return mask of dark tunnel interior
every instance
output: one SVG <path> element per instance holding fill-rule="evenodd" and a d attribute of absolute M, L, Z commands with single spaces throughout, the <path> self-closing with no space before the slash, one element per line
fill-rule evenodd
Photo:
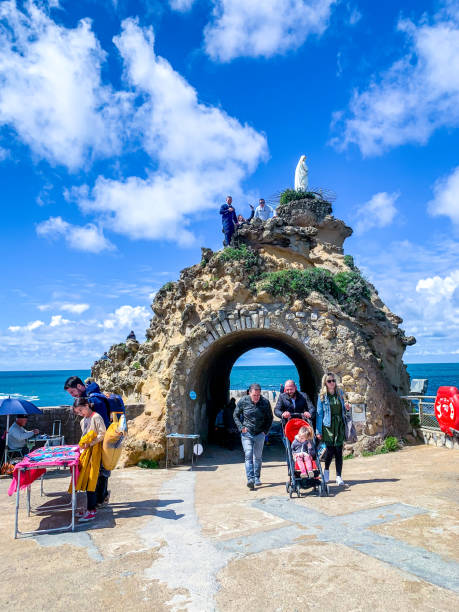
<path fill-rule="evenodd" d="M 224 337 L 212 344 L 196 363 L 194 376 L 192 377 L 201 407 L 205 402 L 206 409 L 201 418 L 201 435 L 206 439 L 220 409 L 229 401 L 230 381 L 230 376 L 232 368 L 241 355 L 252 349 L 263 347 L 276 349 L 285 354 L 294 364 L 298 372 L 301 390 L 306 392 L 315 404 L 322 373 L 319 365 L 303 344 L 284 333 L 266 329 L 262 330 L 245 330 Z"/>

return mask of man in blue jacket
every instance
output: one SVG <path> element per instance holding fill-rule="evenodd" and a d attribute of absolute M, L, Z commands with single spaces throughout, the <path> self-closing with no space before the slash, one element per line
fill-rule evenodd
<path fill-rule="evenodd" d="M 100 394 L 99 386 L 95 383 L 90 383 L 87 388 L 78 376 L 71 376 L 64 382 L 64 390 L 68 392 L 73 398 L 84 397 L 89 397 L 93 406 L 93 410 L 101 415 L 104 421 L 106 428 L 108 428 L 110 424 L 110 420 L 107 407 L 108 401 L 105 401 L 102 397 L 92 394 L 96 393 Z"/>
<path fill-rule="evenodd" d="M 235 230 L 235 226 L 237 223 L 237 219 L 235 211 L 232 205 L 232 197 L 227 195 L 226 203 L 222 205 L 220 209 L 220 213 L 222 216 L 222 220 L 223 230 L 225 237 L 226 246 L 229 246 L 233 235 Z"/>

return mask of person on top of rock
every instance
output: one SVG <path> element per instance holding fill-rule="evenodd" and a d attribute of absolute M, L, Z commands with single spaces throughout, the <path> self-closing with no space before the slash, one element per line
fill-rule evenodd
<path fill-rule="evenodd" d="M 346 411 L 350 409 L 350 404 L 345 402 L 343 390 L 338 387 L 337 377 L 333 372 L 329 372 L 322 377 L 322 384 L 318 399 L 317 408 L 316 434 L 318 439 L 323 441 L 326 445 L 324 478 L 325 482 L 329 482 L 329 468 L 333 457 L 335 457 L 336 475 L 336 484 L 344 486 L 345 484 L 342 478 L 343 456 L 343 445 L 345 437 L 345 431 Z"/>
<path fill-rule="evenodd" d="M 255 210 L 255 218 L 259 218 L 263 221 L 265 221 L 273 216 L 277 216 L 275 210 L 270 206 L 265 204 L 265 200 L 261 197 L 259 200 L 259 206 Z"/>
<path fill-rule="evenodd" d="M 127 341 L 130 340 L 137 341 L 136 338 L 135 334 L 133 330 L 131 330 L 126 339 Z"/>
<path fill-rule="evenodd" d="M 222 230 L 225 236 L 224 246 L 229 246 L 233 235 L 235 230 L 235 227 L 238 221 L 236 215 L 234 207 L 232 205 L 232 196 L 227 196 L 226 203 L 222 205 L 220 209 L 220 213 L 222 216 Z"/>
<path fill-rule="evenodd" d="M 245 224 L 250 222 L 254 216 L 255 208 L 251 205 L 249 205 L 251 209 L 251 213 L 249 217 L 247 219 L 243 217 L 240 213 L 237 217 L 237 228 L 238 228 Z"/>
<path fill-rule="evenodd" d="M 271 428 L 273 417 L 271 406 L 268 400 L 261 396 L 261 388 L 259 384 L 252 384 L 249 388 L 249 395 L 245 396 L 239 400 L 233 415 L 234 421 L 241 434 L 241 440 L 245 456 L 245 465 L 247 480 L 247 486 L 252 490 L 257 486 L 261 485 L 260 478 L 261 474 L 262 456 L 265 437 Z"/>

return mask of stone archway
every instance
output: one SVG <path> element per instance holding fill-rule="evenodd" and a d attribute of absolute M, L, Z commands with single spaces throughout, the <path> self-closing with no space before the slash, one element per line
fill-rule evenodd
<path fill-rule="evenodd" d="M 252 348 L 267 346 L 281 350 L 293 361 L 299 373 L 301 387 L 314 398 L 322 371 L 334 371 L 340 378 L 348 399 L 359 411 L 358 432 L 379 439 L 390 433 L 401 434 L 409 431 L 409 419 L 400 397 L 408 392 L 409 380 L 402 358 L 406 345 L 416 342 L 399 328 L 401 320 L 384 305 L 373 286 L 362 278 L 352 259 L 344 256 L 342 244 L 353 230 L 331 215 L 330 203 L 314 199 L 278 206 L 278 216 L 265 222 L 255 219 L 236 232 L 234 247 L 215 253 L 203 248 L 201 262 L 182 271 L 177 282 L 169 282 L 156 294 L 152 307 L 154 314 L 143 344 L 129 340 L 110 348 L 107 359 L 94 363 L 92 374 L 104 390 L 122 393 L 126 401 L 143 401 L 146 410 L 130 424 L 130 435 L 126 446 L 125 463 L 135 463 L 141 457 L 158 459 L 164 455 L 165 434 L 169 432 L 205 433 L 208 414 L 227 399 L 230 369 L 241 354 Z M 354 283 L 349 291 L 339 289 L 334 277 Z M 266 278 L 279 279 L 283 280 L 282 290 L 266 283 Z M 299 280 L 304 283 L 298 290 L 285 279 Z M 191 389 L 198 393 L 195 401 L 189 397 Z"/>
<path fill-rule="evenodd" d="M 189 400 L 189 408 L 184 412 L 188 417 L 187 422 L 183 422 L 182 426 L 189 430 L 198 431 L 205 440 L 208 426 L 212 423 L 217 413 L 229 398 L 229 384 L 231 371 L 235 363 L 242 354 L 254 348 L 269 347 L 280 351 L 290 358 L 298 372 L 301 390 L 306 392 L 315 401 L 322 374 L 322 369 L 320 364 L 303 343 L 284 332 L 262 327 L 233 331 L 213 342 L 202 352 L 190 373 L 187 386 L 188 396 L 190 391 L 194 390 L 197 396 L 196 400 Z"/>

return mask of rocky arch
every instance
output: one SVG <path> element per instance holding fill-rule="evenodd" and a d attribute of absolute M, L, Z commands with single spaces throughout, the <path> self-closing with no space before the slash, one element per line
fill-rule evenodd
<path fill-rule="evenodd" d="M 124 463 L 136 463 L 140 457 L 159 459 L 164 456 L 165 434 L 169 432 L 206 433 L 208 415 L 227 399 L 230 371 L 237 358 L 252 347 L 269 346 L 283 351 L 297 367 L 303 389 L 314 397 L 323 370 L 337 372 L 350 403 L 361 408 L 358 431 L 362 438 L 380 440 L 389 433 L 404 434 L 410 430 L 409 417 L 399 396 L 408 393 L 409 379 L 402 359 L 406 346 L 415 342 L 399 326 L 402 321 L 383 304 L 375 288 L 361 277 L 350 258 L 345 259 L 342 244 L 352 230 L 332 215 L 331 204 L 313 198 L 279 206 L 277 216 L 265 222 L 255 219 L 236 232 L 233 249 L 216 252 L 202 248 L 202 262 L 181 271 L 178 281 L 168 283 L 156 294 L 152 307 L 154 315 L 146 332 L 147 340 L 140 344 L 130 339 L 110 348 L 107 359 L 94 363 L 92 374 L 104 390 L 122 393 L 126 401 L 141 401 L 145 407 L 144 412 L 131 422 Z M 318 283 L 301 292 L 286 286 L 282 295 L 264 282 L 269 278 L 298 278 L 298 272 L 305 279 L 352 276 L 353 288 L 340 301 L 338 291 L 331 292 Z M 189 390 L 197 391 L 197 401 L 190 400 Z M 346 298 L 353 299 L 352 307 L 347 307 Z"/>
<path fill-rule="evenodd" d="M 183 414 L 183 420 L 182 427 L 191 431 L 199 431 L 203 438 L 207 437 L 208 427 L 220 409 L 229 400 L 229 392 L 230 374 L 236 360 L 246 352 L 254 348 L 267 347 L 279 350 L 291 359 L 298 372 L 301 390 L 305 391 L 313 400 L 316 396 L 323 370 L 316 357 L 312 355 L 305 344 L 287 333 L 273 329 L 260 327 L 237 331 L 233 331 L 213 342 L 201 353 L 190 373 L 186 390 L 188 396 L 186 409 Z M 193 390 L 197 393 L 197 400 L 190 399 L 189 392 Z"/>

